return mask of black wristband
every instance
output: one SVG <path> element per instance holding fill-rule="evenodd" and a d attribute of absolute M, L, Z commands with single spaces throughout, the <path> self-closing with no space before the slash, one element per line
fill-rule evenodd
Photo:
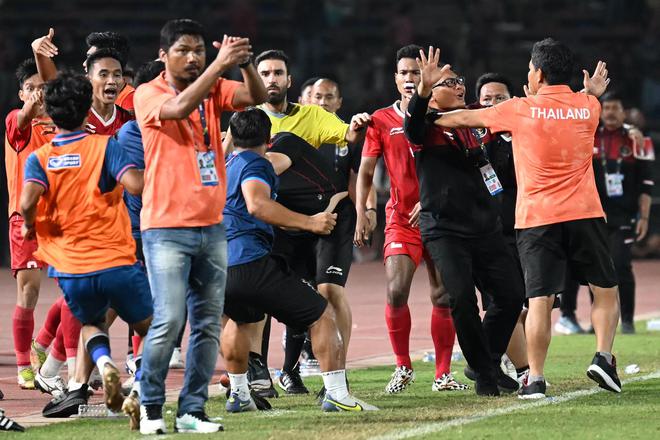
<path fill-rule="evenodd" d="M 239 68 L 243 69 L 249 67 L 249 66 L 252 62 L 252 60 L 250 57 L 245 63 L 241 64 L 238 65 Z"/>

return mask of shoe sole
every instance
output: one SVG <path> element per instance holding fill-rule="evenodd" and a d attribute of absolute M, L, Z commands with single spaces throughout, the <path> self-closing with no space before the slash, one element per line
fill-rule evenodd
<path fill-rule="evenodd" d="M 74 415 L 78 415 L 78 409 L 79 405 L 84 405 L 88 403 L 87 399 L 79 398 L 72 401 L 70 406 L 65 407 L 67 408 L 58 409 L 52 408 L 49 412 L 43 411 L 42 415 L 47 418 L 67 418 Z"/>
<path fill-rule="evenodd" d="M 525 400 L 534 400 L 543 399 L 547 396 L 543 393 L 532 393 L 534 394 L 518 395 L 518 399 Z"/>
<path fill-rule="evenodd" d="M 594 381 L 602 388 L 609 391 L 617 393 L 621 393 L 621 387 L 615 383 L 612 379 L 602 368 L 597 365 L 592 364 L 588 367 L 587 371 L 587 375 L 590 379 Z"/>
<path fill-rule="evenodd" d="M 124 400 L 121 408 L 123 413 L 129 417 L 129 424 L 130 430 L 135 431 L 140 430 L 140 408 L 139 404 L 137 400 L 132 398 L 128 398 Z"/>
<path fill-rule="evenodd" d="M 120 379 L 120 374 L 117 368 L 109 364 L 106 364 L 103 374 L 104 402 L 105 400 L 106 405 L 111 411 L 116 412 L 120 411 L 124 402 L 124 398 L 121 392 L 122 385 Z"/>

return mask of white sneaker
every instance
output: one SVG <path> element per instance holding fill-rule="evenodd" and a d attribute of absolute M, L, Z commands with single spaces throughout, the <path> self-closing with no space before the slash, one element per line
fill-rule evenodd
<path fill-rule="evenodd" d="M 57 397 L 61 395 L 65 392 L 67 388 L 65 383 L 62 378 L 58 375 L 51 377 L 46 377 L 37 372 L 35 376 L 35 387 L 45 393 L 51 394 L 53 397 Z"/>
<path fill-rule="evenodd" d="M 169 369 L 182 369 L 184 368 L 184 364 L 182 355 L 180 347 L 176 347 L 173 352 L 169 363 Z"/>
<path fill-rule="evenodd" d="M 174 426 L 175 432 L 186 433 L 212 433 L 225 430 L 222 424 L 210 421 L 207 415 L 203 413 L 196 413 L 195 415 L 187 413 L 176 417 Z"/>
<path fill-rule="evenodd" d="M 432 391 L 444 391 L 465 390 L 469 389 L 469 386 L 456 381 L 452 374 L 448 373 L 449 374 L 444 374 L 439 378 L 435 379 L 432 385 Z"/>
<path fill-rule="evenodd" d="M 145 406 L 141 405 L 140 408 L 140 421 L 139 425 L 140 433 L 144 435 L 165 434 L 167 433 L 165 422 L 161 414 L 161 418 L 155 419 L 150 419 L 147 415 L 147 411 Z"/>
<path fill-rule="evenodd" d="M 506 354 L 504 354 L 501 360 L 500 367 L 504 373 L 505 374 L 515 380 L 517 380 L 517 373 L 515 365 L 513 363 L 510 359 Z"/>
<path fill-rule="evenodd" d="M 398 366 L 393 373 L 389 382 L 385 389 L 386 392 L 391 394 L 398 393 L 403 391 L 410 385 L 414 383 L 415 377 L 414 371 L 410 369 L 405 366 Z"/>

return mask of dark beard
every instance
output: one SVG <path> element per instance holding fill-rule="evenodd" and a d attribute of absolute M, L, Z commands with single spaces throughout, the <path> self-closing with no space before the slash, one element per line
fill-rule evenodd
<path fill-rule="evenodd" d="M 272 105 L 279 105 L 283 103 L 285 101 L 286 97 L 286 91 L 273 95 L 268 94 L 267 102 Z"/>

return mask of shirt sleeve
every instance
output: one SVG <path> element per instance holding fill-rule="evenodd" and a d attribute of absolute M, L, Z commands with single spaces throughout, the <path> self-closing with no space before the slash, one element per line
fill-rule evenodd
<path fill-rule="evenodd" d="M 638 183 L 639 191 L 642 194 L 652 195 L 652 193 L 654 186 L 653 165 L 653 161 L 639 160 L 635 160 L 636 171 L 636 175 L 638 179 Z"/>
<path fill-rule="evenodd" d="M 520 98 L 513 98 L 491 107 L 479 110 L 485 126 L 490 129 L 490 131 L 494 133 L 507 131 L 512 132 L 517 124 L 517 109 L 520 102 Z"/>
<path fill-rule="evenodd" d="M 325 110 L 318 106 L 313 106 L 315 114 L 316 127 L 318 127 L 319 137 L 318 145 L 327 143 L 341 146 L 345 146 L 347 143 L 345 138 L 349 128 L 349 125 L 344 122 L 336 115 Z"/>
<path fill-rule="evenodd" d="M 18 127 L 18 122 L 17 118 L 19 109 L 15 109 L 8 114 L 6 118 L 6 136 L 11 148 L 18 152 L 25 148 L 29 142 L 31 134 L 31 125 L 29 125 L 21 131 Z"/>
<path fill-rule="evenodd" d="M 164 103 L 175 97 L 174 95 L 164 92 L 154 85 L 148 83 L 141 86 L 136 90 L 134 98 L 136 117 L 141 127 L 160 127 L 162 123 L 160 119 L 160 112 Z"/>
<path fill-rule="evenodd" d="M 119 131 L 116 133 L 115 137 L 121 148 L 128 157 L 140 169 L 145 169 L 144 152 L 141 133 L 138 124 L 134 121 L 129 121 L 121 127 Z"/>
<path fill-rule="evenodd" d="M 138 168 L 137 164 L 128 157 L 117 140 L 113 138 L 109 138 L 105 153 L 104 169 L 115 181 L 119 182 L 126 171 L 133 168 L 137 169 Z"/>
<path fill-rule="evenodd" d="M 381 130 L 377 127 L 376 123 L 372 115 L 372 120 L 367 129 L 364 144 L 362 150 L 362 156 L 367 157 L 377 157 L 381 156 L 383 151 L 381 134 Z"/>
<path fill-rule="evenodd" d="M 233 106 L 233 101 L 236 90 L 244 84 L 242 82 L 220 78 L 216 84 L 212 92 L 214 103 L 219 111 L 238 111 L 243 109 L 241 108 L 237 108 Z"/>
<path fill-rule="evenodd" d="M 243 169 L 241 179 L 241 185 L 249 181 L 257 181 L 267 185 L 273 192 L 274 182 L 275 184 L 273 177 L 275 174 L 272 166 L 268 160 L 265 159 L 261 160 L 255 160 L 251 162 Z"/>
<path fill-rule="evenodd" d="M 24 171 L 24 183 L 33 182 L 43 186 L 47 191 L 49 187 L 49 183 L 46 174 L 43 168 L 36 155 L 32 152 L 26 161 Z"/>
<path fill-rule="evenodd" d="M 283 132 L 283 133 L 276 135 L 271 146 L 270 151 L 284 154 L 290 158 L 294 165 L 304 153 L 306 147 L 312 148 L 309 144 L 299 137 L 292 134 Z"/>

